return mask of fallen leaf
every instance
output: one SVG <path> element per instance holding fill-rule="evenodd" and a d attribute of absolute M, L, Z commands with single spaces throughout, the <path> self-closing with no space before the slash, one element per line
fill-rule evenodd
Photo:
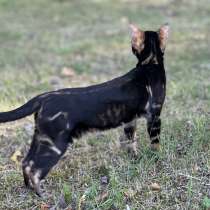
<path fill-rule="evenodd" d="M 40 210 L 49 210 L 50 208 L 50 206 L 48 204 L 42 203 L 40 207 Z"/>
<path fill-rule="evenodd" d="M 69 67 L 64 67 L 61 72 L 61 75 L 67 77 L 72 77 L 76 75 L 75 70 Z"/>
<path fill-rule="evenodd" d="M 161 188 L 159 184 L 157 183 L 153 183 L 150 185 L 150 189 L 154 191 L 160 191 Z"/>
<path fill-rule="evenodd" d="M 13 161 L 18 165 L 20 163 L 20 159 L 22 156 L 21 152 L 22 151 L 18 150 L 14 152 L 10 159 Z"/>

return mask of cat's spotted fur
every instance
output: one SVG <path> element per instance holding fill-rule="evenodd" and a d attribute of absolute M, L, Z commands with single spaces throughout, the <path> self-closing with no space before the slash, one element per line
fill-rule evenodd
<path fill-rule="evenodd" d="M 64 89 L 46 93 L 37 96 L 22 106 L 12 111 L 0 113 L 0 123 L 16 120 L 24 117 L 33 113 L 35 117 L 35 131 L 32 143 L 29 151 L 23 162 L 23 171 L 24 179 L 26 186 L 31 185 L 39 196 L 40 194 L 40 180 L 44 178 L 52 167 L 55 165 L 67 149 L 68 144 L 73 142 L 73 139 L 78 137 L 85 132 L 95 130 L 103 130 L 117 127 L 125 123 L 126 125 L 124 129 L 126 137 L 133 142 L 135 136 L 136 124 L 136 118 L 143 116 L 148 120 L 148 131 L 153 149 L 159 146 L 160 127 L 161 125 L 160 115 L 165 96 L 166 82 L 163 58 L 165 45 L 168 35 L 168 25 L 162 26 L 158 32 L 150 31 L 142 31 L 132 24 L 132 49 L 138 60 L 137 66 L 126 74 L 110 81 L 104 83 L 83 88 L 76 88 Z"/>

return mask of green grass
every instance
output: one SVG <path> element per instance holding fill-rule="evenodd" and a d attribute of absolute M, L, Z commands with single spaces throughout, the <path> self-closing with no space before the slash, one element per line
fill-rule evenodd
<path fill-rule="evenodd" d="M 165 59 L 167 74 L 167 96 L 162 115 L 163 126 L 161 137 L 161 151 L 157 153 L 152 153 L 149 148 L 149 141 L 146 132 L 145 121 L 139 120 L 138 130 L 139 144 L 139 158 L 135 160 L 119 147 L 119 137 L 122 132 L 121 128 L 101 133 L 89 134 L 76 141 L 73 147 L 68 150 L 65 156 L 51 172 L 43 184 L 44 192 L 44 198 L 39 198 L 24 187 L 21 169 L 21 165 L 16 165 L 10 158 L 15 151 L 20 150 L 24 156 L 29 148 L 33 122 L 32 116 L 17 122 L 9 123 L 0 126 L 0 209 L 40 209 L 42 204 L 48 204 L 51 209 L 80 209 L 91 210 L 126 209 L 127 204 L 132 210 L 187 209 L 193 210 L 202 209 L 208 209 L 210 194 L 209 178 L 210 168 L 210 150 L 209 146 L 210 134 L 209 110 L 210 106 L 210 46 L 210 21 L 209 17 L 210 7 L 208 0 L 195 1 L 179 0 L 175 1 L 159 0 L 140 1 L 130 0 L 44 0 L 29 1 L 25 0 L 0 0 L 0 110 L 5 111 L 18 106 L 37 94 L 61 87 L 83 86 L 107 80 L 122 74 L 135 66 L 136 60 L 130 50 L 130 39 L 129 22 L 134 22 L 144 30 L 149 29 L 157 29 L 162 23 L 169 22 L 171 26 L 171 35 L 166 51 Z M 71 68 L 76 72 L 75 76 L 69 78 L 62 75 L 62 71 L 64 67 Z M 150 187 L 151 183 L 158 183 L 162 189 L 158 192 L 152 191 Z M 104 176 L 108 178 L 108 185 L 102 185 L 100 179 Z"/>

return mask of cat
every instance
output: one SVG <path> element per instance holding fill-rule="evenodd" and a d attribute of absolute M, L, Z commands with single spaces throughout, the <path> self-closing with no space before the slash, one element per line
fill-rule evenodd
<path fill-rule="evenodd" d="M 24 181 L 25 185 L 33 188 L 37 195 L 41 196 L 40 183 L 65 152 L 70 142 L 73 143 L 73 139 L 78 138 L 85 132 L 96 130 L 104 130 L 117 127 L 123 124 L 127 124 L 124 129 L 125 134 L 129 140 L 133 140 L 135 135 L 136 125 L 136 118 L 144 116 L 147 120 L 147 127 L 151 142 L 151 147 L 156 150 L 159 145 L 160 131 L 161 122 L 160 115 L 165 98 L 166 82 L 164 63 L 164 52 L 169 31 L 169 25 L 164 25 L 157 31 L 142 31 L 136 25 L 131 25 L 132 34 L 131 39 L 132 50 L 138 61 L 136 67 L 124 75 L 107 82 L 100 84 L 82 88 L 68 88 L 41 94 L 33 98 L 20 107 L 14 110 L 0 113 L 0 123 L 18 120 L 34 113 L 35 129 L 33 139 L 28 153 L 22 163 Z"/>
<path fill-rule="evenodd" d="M 151 69 L 147 73 L 148 80 L 151 85 L 149 86 L 154 90 L 148 90 L 152 95 L 154 102 L 149 102 L 148 105 L 152 103 L 151 112 L 153 112 L 156 117 L 148 118 L 148 115 L 146 116 L 147 120 L 147 128 L 151 141 L 151 150 L 159 150 L 159 137 L 160 133 L 161 121 L 159 118 L 163 103 L 165 98 L 166 84 L 165 72 L 163 58 L 165 49 L 169 34 L 169 29 L 170 29 L 168 24 L 163 25 L 157 32 L 151 31 L 145 31 L 140 30 L 137 26 L 131 24 L 130 26 L 132 31 L 132 37 L 131 41 L 133 54 L 137 56 L 138 62 L 136 68 L 144 65 L 144 69 L 146 65 L 151 66 Z M 136 129 L 137 123 L 136 118 L 130 122 L 124 125 L 124 136 L 120 136 L 121 146 L 126 147 L 128 151 L 132 152 L 134 156 L 137 156 L 137 144 L 135 136 L 136 136 Z M 160 105 L 158 103 L 158 97 L 162 97 Z M 155 80 L 156 76 L 161 81 Z M 163 88 L 161 91 L 161 84 L 162 83 Z M 155 115 L 155 111 L 160 112 Z M 152 38 L 152 36 L 156 36 L 157 38 Z M 155 64 L 153 67 L 150 64 Z M 156 73 L 152 73 L 153 70 Z M 161 74 L 158 76 L 155 74 Z M 157 51 L 158 47 L 160 49 Z M 160 60 L 156 59 L 159 58 Z M 158 39 L 157 37 L 158 33 Z"/>

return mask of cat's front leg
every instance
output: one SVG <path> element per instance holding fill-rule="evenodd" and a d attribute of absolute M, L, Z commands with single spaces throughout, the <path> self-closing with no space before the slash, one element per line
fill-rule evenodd
<path fill-rule="evenodd" d="M 148 119 L 147 124 L 147 130 L 150 138 L 151 144 L 151 149 L 156 151 L 160 149 L 160 140 L 161 124 L 161 120 L 159 115 L 155 115 L 150 118 L 152 119 Z"/>
<path fill-rule="evenodd" d="M 137 145 L 136 134 L 137 120 L 135 119 L 130 122 L 126 124 L 125 123 L 124 130 L 124 134 L 120 137 L 120 141 L 121 147 L 125 149 L 134 156 L 137 156 Z"/>

